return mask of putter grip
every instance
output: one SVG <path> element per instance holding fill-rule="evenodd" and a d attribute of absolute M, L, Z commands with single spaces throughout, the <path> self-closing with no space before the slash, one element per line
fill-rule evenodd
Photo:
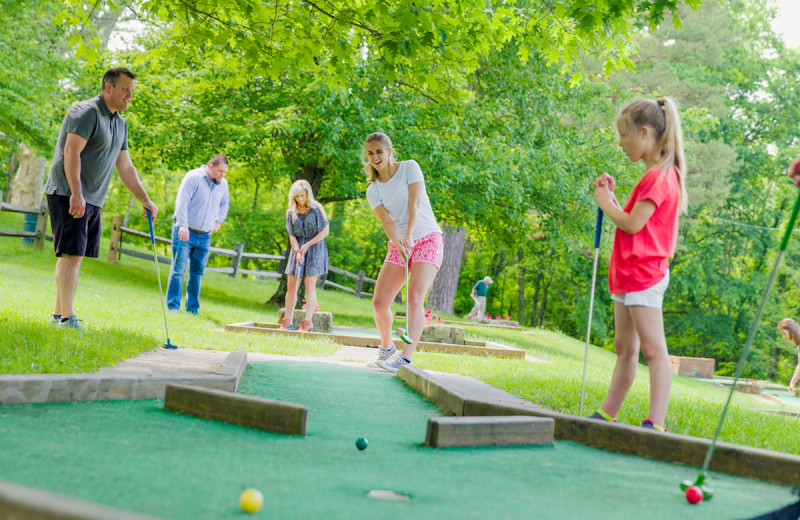
<path fill-rule="evenodd" d="M 154 233 L 153 225 L 152 220 L 152 215 L 151 210 L 148 209 L 150 208 L 145 208 L 146 213 L 149 225 L 149 229 L 152 243 L 155 244 Z"/>
<path fill-rule="evenodd" d="M 779 248 L 780 251 L 785 251 L 792 231 L 794 227 L 798 214 L 800 210 L 800 190 L 798 190 L 798 195 L 795 202 L 788 224 Z"/>
<path fill-rule="evenodd" d="M 595 233 L 594 242 L 594 249 L 598 249 L 600 245 L 600 241 L 602 229 L 603 216 L 603 212 L 599 207 L 597 210 L 597 216 Z"/>

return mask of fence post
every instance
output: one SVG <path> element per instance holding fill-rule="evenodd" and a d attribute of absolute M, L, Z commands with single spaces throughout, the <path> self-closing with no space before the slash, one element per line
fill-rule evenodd
<path fill-rule="evenodd" d="M 116 265 L 117 261 L 118 250 L 120 243 L 122 234 L 120 229 L 122 222 L 122 216 L 114 216 L 113 219 L 109 250 L 108 262 Z"/>
<path fill-rule="evenodd" d="M 240 267 L 241 258 L 243 251 L 244 244 L 240 243 L 234 244 L 234 249 L 236 253 L 232 260 L 232 265 L 233 271 L 230 277 L 236 278 Z"/>
<path fill-rule="evenodd" d="M 37 216 L 36 229 L 36 236 L 33 243 L 34 249 L 42 250 L 46 239 L 46 234 L 48 215 L 48 207 L 45 199 L 43 196 L 40 207 L 41 213 Z"/>
<path fill-rule="evenodd" d="M 355 295 L 358 299 L 360 296 L 363 288 L 363 284 L 365 273 L 365 271 L 361 270 L 358 273 L 358 277 L 356 281 L 355 290 Z"/>

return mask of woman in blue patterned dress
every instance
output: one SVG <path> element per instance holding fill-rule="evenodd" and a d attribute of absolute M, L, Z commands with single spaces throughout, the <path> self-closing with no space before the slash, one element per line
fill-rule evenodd
<path fill-rule="evenodd" d="M 280 326 L 281 330 L 295 330 L 292 325 L 293 311 L 296 304 L 297 285 L 300 279 L 304 279 L 306 291 L 306 315 L 300 326 L 299 331 L 311 331 L 313 314 L 317 304 L 316 293 L 316 281 L 318 276 L 326 274 L 328 270 L 328 251 L 324 239 L 329 235 L 329 226 L 326 214 L 321 204 L 315 201 L 310 184 L 304 180 L 297 180 L 291 187 L 289 193 L 289 206 L 286 216 L 286 227 L 292 247 L 289 256 L 285 272 L 288 276 L 288 284 L 285 302 L 285 316 Z"/>

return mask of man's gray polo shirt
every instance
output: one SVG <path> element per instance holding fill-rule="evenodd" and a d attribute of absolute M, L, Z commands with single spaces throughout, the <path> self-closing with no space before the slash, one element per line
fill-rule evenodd
<path fill-rule="evenodd" d="M 64 168 L 64 148 L 68 133 L 74 133 L 87 140 L 86 146 L 80 154 L 81 164 L 80 177 L 84 199 L 89 204 L 102 207 L 119 153 L 128 148 L 126 123 L 117 110 L 113 115 L 101 95 L 97 97 L 79 102 L 71 108 L 62 123 L 55 150 L 49 177 L 44 190 L 45 194 L 53 194 L 65 196 L 71 195 Z"/>

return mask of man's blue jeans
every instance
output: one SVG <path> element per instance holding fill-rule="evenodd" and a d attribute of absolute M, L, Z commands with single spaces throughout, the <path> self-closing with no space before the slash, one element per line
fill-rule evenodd
<path fill-rule="evenodd" d="M 189 241 L 181 241 L 178 236 L 179 226 L 173 226 L 172 235 L 172 266 L 170 272 L 167 296 L 167 305 L 170 310 L 179 310 L 182 298 L 184 274 L 189 263 L 189 276 L 187 286 L 186 312 L 197 313 L 199 308 L 199 297 L 202 279 L 210 252 L 210 233 L 202 234 L 189 231 Z"/>

